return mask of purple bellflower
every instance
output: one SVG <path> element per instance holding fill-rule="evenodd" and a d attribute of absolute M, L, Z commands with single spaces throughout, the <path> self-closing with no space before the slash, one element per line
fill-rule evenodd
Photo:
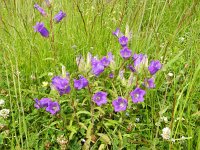
<path fill-rule="evenodd" d="M 34 25 L 35 32 L 39 32 L 42 36 L 47 38 L 48 36 L 49 38 L 49 33 L 47 29 L 44 27 L 44 23 L 40 22 L 37 22 L 35 26 Z"/>
<path fill-rule="evenodd" d="M 126 67 L 132 71 L 132 72 L 136 72 L 135 67 L 134 69 L 133 65 L 129 65 Z"/>
<path fill-rule="evenodd" d="M 127 58 L 131 57 L 132 54 L 131 50 L 130 50 L 126 47 L 124 47 L 120 52 L 121 57 L 125 58 L 123 59 L 129 59 Z"/>
<path fill-rule="evenodd" d="M 130 95 L 132 99 L 132 100 L 134 103 L 143 102 L 144 100 L 144 95 L 147 93 L 145 91 L 137 87 L 137 88 L 130 93 Z"/>
<path fill-rule="evenodd" d="M 107 94 L 108 93 L 104 92 L 101 91 L 96 93 L 92 96 L 94 97 L 92 98 L 95 103 L 99 106 L 101 106 L 103 104 L 107 103 Z"/>
<path fill-rule="evenodd" d="M 110 64 L 110 60 L 105 56 L 100 60 L 104 67 L 108 67 Z"/>
<path fill-rule="evenodd" d="M 125 111 L 127 107 L 128 103 L 128 101 L 127 100 L 122 98 L 123 97 L 118 97 L 118 99 L 114 100 L 113 100 L 112 104 L 114 108 L 115 112 Z"/>
<path fill-rule="evenodd" d="M 45 11 L 42 9 L 44 8 L 42 8 L 37 4 L 35 4 L 34 7 L 35 8 L 42 14 L 40 15 L 46 16 L 47 15 Z"/>
<path fill-rule="evenodd" d="M 92 58 L 91 62 L 92 68 L 93 75 L 94 73 L 97 77 L 98 76 L 104 71 L 104 64 L 103 66 L 102 62 L 95 58 Z"/>
<path fill-rule="evenodd" d="M 119 43 L 120 43 L 122 47 L 126 47 L 128 43 L 128 38 L 125 36 L 123 36 L 119 38 Z"/>
<path fill-rule="evenodd" d="M 155 79 L 153 77 L 149 79 L 145 79 L 145 86 L 150 89 L 151 88 L 155 88 Z"/>
<path fill-rule="evenodd" d="M 79 80 L 74 79 L 74 85 L 75 89 L 78 89 L 79 90 L 86 87 L 87 85 L 88 87 L 88 80 L 82 76 L 80 76 Z"/>
<path fill-rule="evenodd" d="M 151 61 L 151 62 L 148 68 L 148 69 L 151 75 L 154 75 L 157 71 L 161 69 L 162 65 L 159 60 L 155 60 Z"/>
<path fill-rule="evenodd" d="M 58 112 L 60 111 L 60 106 L 58 102 L 50 102 L 47 108 L 46 107 L 46 111 L 52 114 L 53 115 L 54 115 Z"/>
<path fill-rule="evenodd" d="M 52 103 L 51 99 L 47 98 L 42 98 L 41 100 L 35 99 L 35 104 L 34 105 L 36 109 L 45 108 L 43 107 L 48 107 L 48 105 L 51 101 Z"/>
<path fill-rule="evenodd" d="M 114 74 L 112 73 L 110 73 L 109 75 L 109 79 L 110 77 L 111 79 L 114 78 Z"/>
<path fill-rule="evenodd" d="M 52 85 L 59 93 L 61 97 L 63 94 L 68 94 L 69 93 L 71 89 L 69 85 L 69 80 L 65 78 L 63 78 L 59 76 L 55 76 L 52 80 Z"/>
<path fill-rule="evenodd" d="M 133 56 L 134 66 L 137 71 L 139 71 L 139 69 L 145 66 L 147 66 L 148 62 L 148 60 L 147 55 L 139 54 L 134 54 Z"/>
<path fill-rule="evenodd" d="M 114 32 L 111 33 L 114 35 L 118 38 L 123 36 L 123 35 L 118 27 Z"/>
<path fill-rule="evenodd" d="M 66 15 L 67 14 L 62 11 L 59 12 L 59 13 L 55 15 L 54 19 L 57 23 L 61 21 Z"/>

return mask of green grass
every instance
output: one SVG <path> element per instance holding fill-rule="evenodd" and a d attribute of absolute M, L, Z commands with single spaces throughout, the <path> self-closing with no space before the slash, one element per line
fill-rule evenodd
<path fill-rule="evenodd" d="M 132 31 L 133 37 L 129 47 L 136 53 L 146 53 L 150 59 L 158 59 L 162 61 L 163 67 L 156 79 L 156 89 L 150 91 L 145 98 L 145 108 L 141 108 L 143 113 L 144 123 L 141 122 L 135 131 L 130 141 L 125 133 L 120 131 L 105 129 L 107 132 L 112 142 L 112 149 L 120 149 L 120 147 L 127 147 L 127 149 L 177 149 L 200 150 L 200 144 L 200 58 L 200 32 L 199 28 L 200 24 L 200 4 L 198 0 L 100 0 L 93 1 L 87 0 L 81 0 L 77 2 L 76 0 L 66 1 L 67 0 L 54 1 L 53 16 L 60 10 L 67 12 L 67 17 L 61 23 L 53 25 L 54 37 L 54 43 L 51 38 L 45 39 L 38 34 L 34 32 L 33 27 L 38 21 L 43 21 L 49 30 L 50 24 L 49 19 L 41 16 L 33 7 L 34 1 L 12 0 L 13 1 L 0 0 L 0 98 L 5 99 L 7 103 L 5 107 L 11 110 L 9 119 L 2 121 L 7 124 L 6 129 L 9 130 L 9 134 L 5 135 L 4 128 L 1 132 L 0 143 L 0 149 L 44 149 L 48 142 L 52 143 L 56 143 L 56 137 L 55 132 L 62 132 L 54 126 L 59 120 L 56 121 L 50 117 L 46 116 L 44 120 L 40 117 L 39 112 L 35 110 L 33 98 L 37 97 L 40 95 L 46 96 L 42 90 L 41 86 L 43 81 L 50 81 L 49 72 L 53 72 L 55 76 L 60 73 L 62 63 L 71 74 L 76 69 L 75 56 L 81 54 L 86 55 L 88 51 L 95 55 L 103 56 L 111 50 L 116 56 L 116 60 L 121 61 L 119 54 L 120 46 L 112 33 L 118 26 L 124 32 L 127 24 Z M 173 139 L 180 139 L 183 135 L 189 139 L 181 140 L 176 140 L 175 143 L 164 141 L 160 135 L 164 126 L 170 126 Z M 162 115 L 168 117 L 169 122 L 158 127 L 155 124 Z M 80 140 L 73 134 L 69 149 L 76 149 L 76 142 Z M 36 0 L 50 15 L 50 11 L 42 4 L 42 0 Z M 167 77 L 169 72 L 174 74 L 172 78 Z M 174 121 L 178 118 L 185 118 L 183 120 Z M 91 148 L 98 149 L 97 144 Z M 74 129 L 68 129 L 69 133 Z M 76 45 L 76 49 L 71 48 Z M 34 81 L 31 76 L 35 77 Z M 127 127 L 122 124 L 123 128 Z"/>

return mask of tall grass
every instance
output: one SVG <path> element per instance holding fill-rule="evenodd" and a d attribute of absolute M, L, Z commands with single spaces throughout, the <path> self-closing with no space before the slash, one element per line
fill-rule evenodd
<path fill-rule="evenodd" d="M 89 50 L 92 54 L 103 55 L 110 51 L 116 55 L 119 62 L 119 47 L 115 39 L 112 35 L 112 31 L 118 26 L 124 31 L 127 24 L 133 33 L 130 48 L 136 53 L 146 53 L 150 59 L 162 59 L 163 67 L 162 71 L 158 76 L 156 82 L 157 86 L 146 98 L 145 114 L 144 118 L 148 120 L 148 124 L 144 124 L 145 128 L 140 131 L 147 130 L 144 141 L 136 144 L 145 145 L 145 141 L 153 141 L 147 146 L 153 149 L 179 149 L 198 150 L 200 147 L 200 117 L 200 75 L 200 43 L 199 36 L 200 32 L 199 28 L 200 24 L 200 6 L 198 0 L 149 0 L 99 0 L 95 1 L 85 0 L 79 0 L 65 1 L 67 0 L 54 1 L 53 8 L 53 16 L 61 9 L 67 13 L 67 18 L 63 20 L 60 24 L 54 24 L 53 28 L 54 34 L 54 45 L 52 48 L 51 39 L 45 39 L 33 31 L 33 26 L 39 21 L 43 21 L 49 30 L 50 28 L 50 20 L 41 16 L 33 7 L 35 2 L 39 3 L 50 14 L 50 9 L 46 8 L 42 0 L 33 1 L 17 0 L 0 0 L 0 98 L 6 99 L 6 105 L 11 111 L 9 123 L 9 127 L 10 135 L 6 138 L 6 142 L 0 145 L 1 149 L 37 149 L 46 143 L 50 135 L 46 132 L 43 132 L 51 127 L 48 120 L 41 121 L 35 115 L 32 99 L 38 94 L 42 94 L 38 86 L 42 84 L 49 72 L 58 73 L 62 64 L 66 66 L 67 70 L 72 73 L 75 69 L 75 56 L 81 54 L 85 55 Z M 158 142 L 162 128 L 155 125 L 161 115 L 167 116 L 170 122 L 170 126 L 172 133 L 172 138 L 180 140 L 182 135 L 189 139 L 175 141 L 175 143 L 163 141 Z M 37 128 L 38 123 L 44 124 L 43 129 Z M 169 72 L 173 73 L 173 77 L 168 76 Z M 51 137 L 51 140 L 55 140 L 55 137 Z M 121 133 L 112 132 L 116 135 Z M 150 112 L 147 107 L 151 108 Z"/>

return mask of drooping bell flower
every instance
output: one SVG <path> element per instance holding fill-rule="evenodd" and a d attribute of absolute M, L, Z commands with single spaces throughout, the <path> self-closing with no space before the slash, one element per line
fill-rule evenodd
<path fill-rule="evenodd" d="M 69 80 L 67 78 L 63 78 L 59 76 L 55 76 L 52 80 L 52 84 L 53 88 L 55 88 L 59 93 L 61 97 L 63 94 L 68 94 L 69 93 L 71 89 L 69 85 Z"/>
<path fill-rule="evenodd" d="M 120 52 L 121 57 L 125 58 L 123 59 L 129 59 L 127 58 L 131 57 L 132 53 L 132 51 L 126 47 L 124 47 Z"/>
<path fill-rule="evenodd" d="M 35 32 L 39 32 L 42 36 L 46 38 L 49 37 L 49 31 L 44 27 L 44 23 L 40 22 L 37 22 L 35 26 L 34 27 Z"/>
<path fill-rule="evenodd" d="M 79 80 L 74 79 L 74 85 L 75 89 L 79 90 L 86 87 L 87 85 L 88 87 L 88 80 L 82 76 L 80 76 Z"/>
<path fill-rule="evenodd" d="M 113 100 L 112 104 L 114 108 L 115 112 L 125 111 L 127 107 L 128 103 L 128 101 L 127 100 L 122 98 L 123 97 L 118 97 L 118 99 L 114 100 Z"/>
<path fill-rule="evenodd" d="M 55 15 L 54 20 L 58 23 L 66 16 L 66 15 L 67 14 L 62 11 L 59 12 L 59 13 Z"/>
<path fill-rule="evenodd" d="M 99 106 L 101 106 L 103 104 L 107 103 L 107 93 L 105 92 L 100 91 L 96 93 L 92 96 L 94 97 L 92 98 L 95 103 Z"/>
<path fill-rule="evenodd" d="M 161 69 L 162 65 L 159 60 L 155 60 L 151 61 L 151 62 L 148 68 L 148 69 L 151 75 L 154 75 L 157 71 Z"/>
<path fill-rule="evenodd" d="M 34 7 L 35 8 L 39 11 L 41 15 L 46 16 L 47 16 L 46 12 L 42 9 L 44 8 L 42 8 L 37 4 L 35 4 Z"/>
<path fill-rule="evenodd" d="M 146 93 L 147 92 L 143 90 L 137 87 L 137 88 L 130 93 L 130 95 L 132 99 L 132 100 L 134 103 L 143 102 L 144 100 L 144 96 Z"/>

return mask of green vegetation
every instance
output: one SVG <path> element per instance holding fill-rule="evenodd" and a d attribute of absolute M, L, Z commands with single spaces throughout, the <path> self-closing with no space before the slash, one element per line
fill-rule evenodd
<path fill-rule="evenodd" d="M 177 149 L 200 150 L 200 51 L 200 5 L 199 0 L 83 0 L 55 0 L 51 9 L 41 0 L 34 1 L 24 0 L 0 0 L 0 99 L 6 100 L 4 108 L 10 109 L 10 113 L 8 119 L 0 118 L 0 125 L 5 125 L 0 131 L 0 149 L 26 150 L 31 149 L 60 149 L 58 137 L 65 138 L 67 142 L 66 149 L 77 150 L 83 147 L 87 150 L 87 145 L 82 141 L 90 139 L 90 149 L 128 149 L 132 150 L 136 149 L 140 150 L 151 149 Z M 49 74 L 57 75 L 61 74 L 61 67 L 63 64 L 70 73 L 74 75 L 77 70 L 76 61 L 76 57 L 80 54 L 86 57 L 87 52 L 101 56 L 106 55 L 110 50 L 115 56 L 115 61 L 119 62 L 122 61 L 119 54 L 120 46 L 112 33 L 118 26 L 124 33 L 127 25 L 134 35 L 129 43 L 129 48 L 135 53 L 140 53 L 147 54 L 149 59 L 157 59 L 161 61 L 163 65 L 162 70 L 156 75 L 156 88 L 148 91 L 144 103 L 135 106 L 134 113 L 129 112 L 131 117 L 121 120 L 122 112 L 113 119 L 102 118 L 94 125 L 98 133 L 94 132 L 93 135 L 88 112 L 83 109 L 77 110 L 74 115 L 71 107 L 66 103 L 68 96 L 62 98 L 63 105 L 66 109 L 60 112 L 66 115 L 66 118 L 62 118 L 61 115 L 52 116 L 44 111 L 38 111 L 34 106 L 34 98 L 41 97 L 48 97 L 50 86 L 44 87 L 43 82 L 50 83 L 52 78 Z M 39 34 L 34 32 L 33 26 L 41 20 L 54 37 L 44 38 Z M 51 11 L 53 16 L 61 10 L 67 13 L 67 17 L 57 24 L 51 22 Z M 41 16 L 33 7 L 36 2 L 46 10 L 49 16 L 45 17 Z M 169 127 L 171 131 L 171 140 L 166 140 L 162 138 L 162 128 Z M 84 123 L 77 124 L 77 115 Z M 168 121 L 163 122 L 161 118 L 167 117 Z M 103 114 L 105 108 L 98 107 Z M 84 96 L 84 92 L 80 91 L 79 94 Z"/>

